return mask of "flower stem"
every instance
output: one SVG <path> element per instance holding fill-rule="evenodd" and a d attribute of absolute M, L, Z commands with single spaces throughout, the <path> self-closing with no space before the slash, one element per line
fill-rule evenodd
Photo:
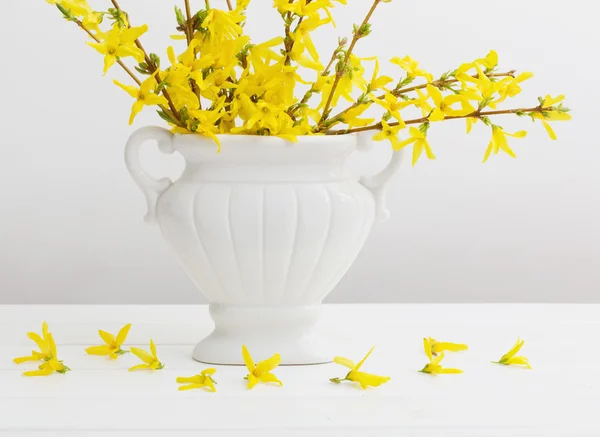
<path fill-rule="evenodd" d="M 189 0 L 185 0 L 185 4 L 186 16 L 187 19 L 186 24 L 186 35 L 188 46 L 189 46 L 193 36 L 192 24 L 191 19 L 191 13 Z"/>
<path fill-rule="evenodd" d="M 326 126 L 321 122 L 313 132 L 321 132 L 326 127 L 331 127 L 340 121 L 344 114 L 360 105 L 365 104 L 372 103 L 374 99 L 368 99 L 365 101 L 358 101 L 338 113 L 330 118 L 331 123 Z M 414 91 L 426 88 L 429 83 L 393 90 L 389 93 L 397 97 L 408 93 Z M 437 87 L 444 86 L 459 82 L 457 79 L 448 79 L 444 80 L 437 80 L 430 83 L 432 85 Z M 512 70 L 505 73 L 494 73 L 486 74 L 487 77 L 514 77 L 516 70 Z M 385 94 L 383 94 L 375 98 L 381 100 L 385 98 Z M 476 79 L 480 76 L 479 75 L 471 76 Z"/>
<path fill-rule="evenodd" d="M 362 31 L 367 24 L 381 0 L 374 0 L 374 1 L 361 26 L 356 29 L 349 47 L 341 64 L 336 69 L 336 75 L 332 87 L 325 105 L 323 111 L 319 124 L 322 124 L 328 117 L 330 111 L 330 107 L 337 87 L 342 77 L 343 76 L 353 50 L 358 40 L 363 36 Z"/>
<path fill-rule="evenodd" d="M 178 124 L 183 126 L 181 119 L 177 110 L 174 105 L 172 100 L 165 86 L 164 88 L 163 86 L 162 93 L 167 100 L 170 110 L 174 118 L 178 123 Z M 151 73 L 154 73 L 158 68 L 152 61 L 149 57 L 146 51 L 139 40 L 140 39 L 136 39 L 135 42 L 136 46 L 144 53 L 145 61 Z M 112 3 L 117 10 L 124 12 L 120 7 L 117 0 L 111 0 Z M 158 71 L 154 77 L 158 85 L 163 81 L 162 80 Z M 131 27 L 128 16 L 127 19 L 127 23 L 128 27 Z"/>
<path fill-rule="evenodd" d="M 553 107 L 544 107 L 538 106 L 531 108 L 518 108 L 505 110 L 485 111 L 478 111 L 462 116 L 446 116 L 444 120 L 449 120 L 471 118 L 475 118 L 479 119 L 482 117 L 509 114 L 542 112 L 547 111 L 551 111 Z M 380 122 L 372 125 L 349 129 L 331 130 L 322 132 L 327 135 L 338 135 L 361 132 L 372 130 L 382 130 L 382 123 Z M 421 118 L 406 120 L 403 122 L 407 125 L 424 123 L 429 121 L 428 117 L 421 117 Z M 391 127 L 400 125 L 400 122 L 392 122 L 387 124 Z"/>
<path fill-rule="evenodd" d="M 231 0 L 226 0 L 227 4 L 229 10 L 231 11 L 233 10 L 233 6 L 232 5 Z"/>

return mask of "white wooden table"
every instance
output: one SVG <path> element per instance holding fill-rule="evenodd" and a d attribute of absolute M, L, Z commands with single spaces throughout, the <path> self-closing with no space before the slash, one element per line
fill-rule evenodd
<path fill-rule="evenodd" d="M 242 436 L 404 436 L 468 437 L 473 436 L 600 436 L 600 305 L 331 305 L 325 309 L 322 330 L 335 341 L 331 353 L 359 360 L 373 343 L 378 346 L 363 370 L 393 377 L 391 381 L 380 388 L 363 391 L 351 385 L 332 385 L 327 378 L 346 374 L 339 365 L 277 368 L 276 375 L 285 383 L 283 387 L 260 385 L 250 392 L 245 388 L 244 367 L 217 367 L 217 394 L 200 391 L 178 392 L 175 377 L 192 375 L 207 367 L 190 359 L 191 347 L 212 329 L 206 306 L 0 306 L 0 435 L 53 436 Z M 167 367 L 154 373 L 127 373 L 138 358 L 129 353 L 115 362 L 84 354 L 84 346 L 101 343 L 97 329 L 115 332 L 127 322 L 133 323 L 127 344 L 147 347 L 150 336 L 157 342 L 158 354 Z M 42 320 L 47 320 L 58 344 L 59 355 L 73 370 L 67 374 L 36 378 L 21 377 L 21 373 L 32 365 L 17 366 L 10 361 L 16 356 L 27 355 L 33 345 L 25 336 L 26 331 L 39 331 Z M 446 354 L 445 366 L 463 368 L 465 374 L 432 376 L 416 372 L 427 362 L 421 346 L 423 336 L 469 344 L 468 352 Z M 490 364 L 511 347 L 518 335 L 526 340 L 522 353 L 530 358 L 533 371 Z"/>

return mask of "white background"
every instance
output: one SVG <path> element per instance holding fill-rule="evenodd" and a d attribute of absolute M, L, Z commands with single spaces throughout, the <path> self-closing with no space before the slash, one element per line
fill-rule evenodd
<path fill-rule="evenodd" d="M 504 70 L 516 69 L 536 72 L 515 105 L 534 106 L 538 95 L 566 93 L 574 121 L 555 125 L 559 140 L 551 143 L 542 127 L 523 119 L 504 118 L 500 123 L 508 130 L 532 129 L 526 139 L 511 142 L 519 158 L 495 157 L 483 166 L 480 162 L 490 134 L 482 125 L 467 137 L 463 121 L 437 124 L 430 131 L 430 141 L 439 159 L 411 167 L 407 164 L 394 184 L 389 197 L 392 220 L 376 226 L 358 260 L 328 299 L 337 302 L 487 302 L 491 301 L 600 302 L 600 152 L 598 136 L 600 89 L 598 82 L 600 40 L 596 1 L 505 0 L 501 2 L 429 0 L 425 1 L 394 0 L 380 6 L 373 19 L 374 33 L 356 46 L 358 56 L 378 55 L 383 59 L 410 54 L 436 75 L 496 49 Z M 134 128 L 163 122 L 150 110 L 141 114 L 132 128 L 127 125 L 131 99 L 111 83 L 111 78 L 128 79 L 116 68 L 102 78 L 102 57 L 84 44 L 86 36 L 44 1 L 4 1 L 0 13 L 0 303 L 199 303 L 205 301 L 171 255 L 158 230 L 143 224 L 144 199 L 124 169 L 123 145 Z M 121 0 L 121 6 L 130 12 L 133 24 L 149 23 L 150 32 L 142 38 L 146 47 L 164 57 L 173 25 L 172 1 Z M 327 59 L 337 35 L 347 35 L 353 22 L 361 21 L 371 2 L 366 0 L 349 0 L 350 6 L 336 8 L 337 29 L 326 28 L 314 39 Z M 282 27 L 270 1 L 253 0 L 246 29 L 257 42 L 279 34 Z M 153 173 L 176 177 L 183 164 L 179 157 L 165 157 L 150 149 L 146 161 Z M 355 159 L 355 168 L 371 172 L 382 166 L 390 150 L 381 142 L 369 158 Z M 398 74 L 396 67 L 383 66 L 385 73 Z M 91 2 L 95 6 L 109 4 L 108 0 Z M 197 0 L 191 3 L 199 8 L 204 2 Z"/>

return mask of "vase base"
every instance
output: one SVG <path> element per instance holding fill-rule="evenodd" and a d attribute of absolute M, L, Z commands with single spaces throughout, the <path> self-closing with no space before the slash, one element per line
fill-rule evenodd
<path fill-rule="evenodd" d="M 243 344 L 247 347 L 256 363 L 265 359 L 278 352 L 281 356 L 281 365 L 303 365 L 324 364 L 332 362 L 331 348 L 325 336 L 319 334 L 315 326 L 320 314 L 321 305 L 298 307 L 275 308 L 255 307 L 240 307 L 210 304 L 210 313 L 216 325 L 215 330 L 195 346 L 192 356 L 196 360 L 207 364 L 228 365 L 244 365 L 241 349 Z"/>
<path fill-rule="evenodd" d="M 193 351 L 192 357 L 197 361 L 207 364 L 241 366 L 245 365 L 242 358 L 241 345 L 245 344 L 256 362 L 266 359 L 278 352 L 281 356 L 281 365 L 287 366 L 300 365 L 314 365 L 331 363 L 333 358 L 330 352 L 328 353 L 321 340 L 305 338 L 301 341 L 288 341 L 284 344 L 279 344 L 272 342 L 267 343 L 251 341 L 243 343 L 239 341 L 215 337 L 211 334 L 197 344 Z"/>

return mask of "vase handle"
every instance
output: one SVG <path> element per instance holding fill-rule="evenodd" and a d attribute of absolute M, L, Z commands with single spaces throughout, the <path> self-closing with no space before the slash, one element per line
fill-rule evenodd
<path fill-rule="evenodd" d="M 375 201 L 375 217 L 377 221 L 384 221 L 389 218 L 390 213 L 386 206 L 386 200 L 387 190 L 390 184 L 399 170 L 403 161 L 404 155 L 404 149 L 397 151 L 393 151 L 390 161 L 384 169 L 375 175 L 361 177 L 360 181 L 365 187 L 371 191 Z M 357 136 L 357 149 L 360 151 L 367 151 L 373 148 L 373 141 L 364 134 Z"/>
<path fill-rule="evenodd" d="M 173 183 L 171 179 L 167 177 L 158 179 L 153 178 L 146 173 L 142 167 L 139 157 L 139 152 L 143 143 L 148 140 L 155 140 L 161 153 L 172 154 L 175 150 L 173 146 L 173 134 L 164 128 L 152 126 L 137 129 L 128 139 L 125 149 L 125 160 L 126 166 L 130 174 L 145 196 L 147 204 L 147 213 L 143 219 L 147 222 L 152 223 L 156 221 L 156 206 L 159 198 Z"/>

